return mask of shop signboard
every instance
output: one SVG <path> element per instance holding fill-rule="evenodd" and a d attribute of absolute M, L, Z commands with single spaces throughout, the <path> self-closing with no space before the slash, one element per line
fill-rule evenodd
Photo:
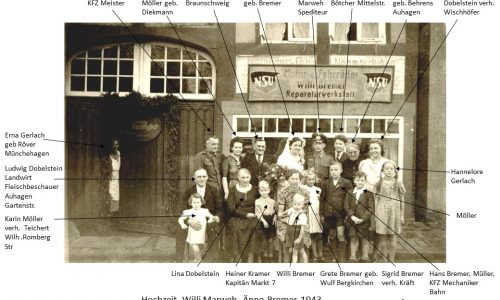
<path fill-rule="evenodd" d="M 162 126 L 161 121 L 159 117 L 152 117 L 154 118 L 146 119 L 135 120 L 129 123 L 129 127 L 127 132 L 129 136 L 131 136 L 135 140 L 139 142 L 147 142 L 152 140 L 158 136 L 161 131 Z"/>
<path fill-rule="evenodd" d="M 249 101 L 283 101 L 305 101 L 358 102 L 391 102 L 391 98 L 393 89 L 394 67 L 388 66 L 384 71 L 384 66 L 352 66 L 347 68 L 343 66 L 305 66 L 301 65 L 287 66 L 280 65 L 275 68 L 271 65 L 249 65 Z"/>

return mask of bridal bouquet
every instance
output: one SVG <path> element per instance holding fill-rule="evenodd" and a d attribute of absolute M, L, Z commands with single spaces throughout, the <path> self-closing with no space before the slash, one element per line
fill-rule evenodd
<path fill-rule="evenodd" d="M 279 181 L 283 179 L 285 177 L 289 170 L 288 168 L 277 164 L 273 164 L 269 165 L 268 164 L 264 164 L 265 171 L 264 172 L 264 177 L 263 179 L 267 181 L 270 185 L 271 187 L 275 187 Z"/>

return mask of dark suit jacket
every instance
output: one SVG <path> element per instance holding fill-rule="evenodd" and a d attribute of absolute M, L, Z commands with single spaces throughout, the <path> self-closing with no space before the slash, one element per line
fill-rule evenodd
<path fill-rule="evenodd" d="M 352 223 L 350 217 L 353 215 L 363 220 L 363 224 L 369 225 L 372 212 L 374 213 L 374 195 L 370 192 L 364 192 L 361 194 L 357 205 L 355 196 L 354 192 L 353 194 L 354 189 L 350 189 L 346 194 L 344 203 L 349 223 Z"/>
<path fill-rule="evenodd" d="M 356 172 L 359 170 L 359 165 L 362 159 L 358 158 L 357 160 L 353 161 L 349 159 L 346 160 L 342 162 L 342 165 L 343 171 L 341 175 L 343 177 L 353 182 L 354 174 Z"/>
<path fill-rule="evenodd" d="M 208 209 L 213 215 L 216 215 L 222 218 L 223 212 L 223 201 L 221 195 L 212 186 L 207 184 L 204 197 L 205 203 L 203 207 Z M 186 190 L 183 199 L 184 203 L 180 204 L 181 211 L 189 207 L 188 202 L 189 197 L 193 194 L 197 192 L 196 184 Z"/>
<path fill-rule="evenodd" d="M 349 159 L 349 157 L 347 153 L 345 152 L 342 153 L 340 160 L 338 160 L 336 156 L 335 155 L 335 151 L 333 151 L 332 157 L 333 157 L 335 161 L 339 161 L 342 163 L 343 162 Z"/>
<path fill-rule="evenodd" d="M 258 184 L 259 180 L 263 178 L 265 170 L 264 164 L 270 165 L 275 163 L 276 161 L 275 157 L 272 155 L 264 153 L 263 157 L 262 164 L 258 163 L 254 152 L 250 152 L 252 153 L 247 153 L 241 162 L 241 167 L 249 170 L 251 174 L 251 180 L 250 182 L 253 186 L 258 188 Z"/>
<path fill-rule="evenodd" d="M 346 196 L 346 192 L 352 189 L 352 183 L 348 180 L 344 178 L 340 177 L 336 185 L 333 184 L 333 180 L 331 178 L 324 182 L 323 183 L 321 192 L 320 197 L 320 214 L 324 216 L 331 216 L 336 214 L 340 214 L 343 218 L 344 214 L 343 210 L 344 208 L 344 200 Z"/>

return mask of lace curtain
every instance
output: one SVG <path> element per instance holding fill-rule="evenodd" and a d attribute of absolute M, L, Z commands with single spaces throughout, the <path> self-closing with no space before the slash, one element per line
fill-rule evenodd
<path fill-rule="evenodd" d="M 310 36 L 309 23 L 293 23 L 292 26 L 292 37 L 295 38 L 309 38 Z"/>
<path fill-rule="evenodd" d="M 274 41 L 285 40 L 289 39 L 285 35 L 287 28 L 287 24 L 285 23 L 268 23 L 266 24 L 265 25 L 265 32 L 269 41 Z"/>
<path fill-rule="evenodd" d="M 348 39 L 349 25 L 351 24 L 347 23 L 335 23 L 334 28 L 334 33 L 333 35 L 334 41 L 347 41 Z"/>
<path fill-rule="evenodd" d="M 379 38 L 379 24 L 377 23 L 363 23 L 361 33 L 362 31 L 362 38 L 375 39 Z"/>

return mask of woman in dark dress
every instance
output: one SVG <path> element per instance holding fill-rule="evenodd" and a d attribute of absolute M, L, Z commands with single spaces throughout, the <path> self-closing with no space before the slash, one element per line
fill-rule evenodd
<path fill-rule="evenodd" d="M 253 262 L 254 244 L 254 238 L 251 239 L 252 233 L 258 222 L 255 213 L 255 201 L 258 197 L 257 188 L 252 186 L 250 183 L 251 174 L 247 169 L 243 168 L 237 172 L 238 183 L 234 187 L 230 188 L 228 197 L 229 217 L 228 227 L 230 232 L 230 237 L 227 243 L 230 252 L 235 263 L 247 256 L 247 262 Z"/>
<path fill-rule="evenodd" d="M 230 188 L 234 187 L 238 182 L 237 176 L 238 172 L 241 167 L 241 155 L 243 151 L 243 141 L 240 137 L 236 137 L 231 140 L 230 145 L 230 154 L 223 159 L 222 164 L 222 185 L 224 197 L 223 207 L 224 211 L 224 221 L 226 221 L 230 214 L 227 201 L 229 194 Z M 222 234 L 222 246 L 224 250 L 230 246 L 227 246 L 229 233 L 227 232 L 230 230 L 225 227 L 224 226 Z"/>
<path fill-rule="evenodd" d="M 224 199 L 227 200 L 229 193 L 229 189 L 237 184 L 238 180 L 237 175 L 240 168 L 240 164 L 241 156 L 243 149 L 243 141 L 240 137 L 236 137 L 231 140 L 230 145 L 230 154 L 223 160 L 222 165 L 222 184 L 224 192 Z"/>
<path fill-rule="evenodd" d="M 357 144 L 351 143 L 346 146 L 346 153 L 348 154 L 349 158 L 349 159 L 343 161 L 342 163 L 342 167 L 343 171 L 341 175 L 343 178 L 348 179 L 353 183 L 354 175 L 359 169 L 359 165 L 362 160 L 359 156 L 360 152 L 359 147 Z"/>

